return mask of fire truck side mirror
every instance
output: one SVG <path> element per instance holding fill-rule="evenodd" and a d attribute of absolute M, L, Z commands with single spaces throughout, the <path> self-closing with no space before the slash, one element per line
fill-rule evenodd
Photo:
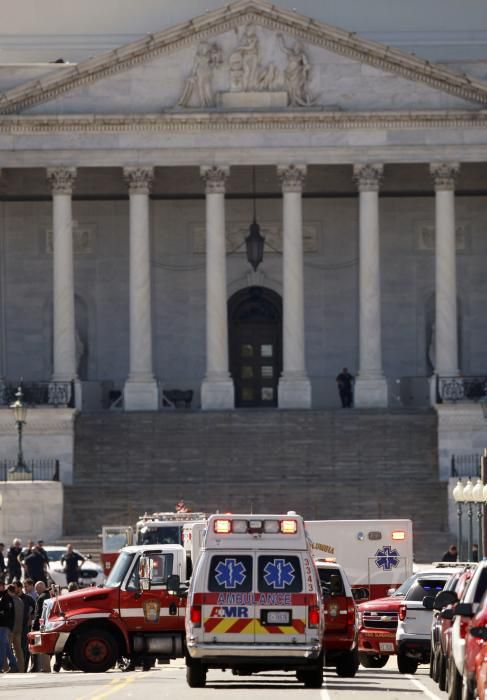
<path fill-rule="evenodd" d="M 368 600 L 369 596 L 369 592 L 367 588 L 363 587 L 364 588 L 353 588 L 352 591 L 352 595 L 355 601 L 361 600 L 360 601 Z"/>
<path fill-rule="evenodd" d="M 145 591 L 150 590 L 151 584 L 151 565 L 149 557 L 141 556 L 139 562 L 139 572 L 140 590 Z"/>
<path fill-rule="evenodd" d="M 167 589 L 168 593 L 175 595 L 179 595 L 180 585 L 180 579 L 179 575 L 170 575 L 167 579 Z"/>

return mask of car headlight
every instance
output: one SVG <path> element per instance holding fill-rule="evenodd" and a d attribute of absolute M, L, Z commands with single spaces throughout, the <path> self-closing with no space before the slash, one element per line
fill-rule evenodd
<path fill-rule="evenodd" d="M 51 632 L 56 630 L 60 628 L 66 624 L 66 622 L 64 619 L 51 621 L 48 619 L 43 628 L 44 633 L 45 632 Z"/>
<path fill-rule="evenodd" d="M 357 613 L 357 623 L 359 627 L 361 627 L 363 622 L 363 613 L 359 611 Z"/>

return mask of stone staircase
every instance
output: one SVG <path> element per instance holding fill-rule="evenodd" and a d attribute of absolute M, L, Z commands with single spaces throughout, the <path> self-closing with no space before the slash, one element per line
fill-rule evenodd
<path fill-rule="evenodd" d="M 160 413 L 111 413 L 81 414 L 76 418 L 74 484 L 65 490 L 65 534 L 71 536 L 77 533 L 97 534 L 103 524 L 133 524 L 143 511 L 173 510 L 177 500 L 184 499 L 195 511 L 272 512 L 295 510 L 308 519 L 412 518 L 415 531 L 416 558 L 425 561 L 439 558 L 448 545 L 446 484 L 439 482 L 437 476 L 437 415 L 429 411 L 273 411 L 249 410 L 204 413 L 180 410 Z"/>

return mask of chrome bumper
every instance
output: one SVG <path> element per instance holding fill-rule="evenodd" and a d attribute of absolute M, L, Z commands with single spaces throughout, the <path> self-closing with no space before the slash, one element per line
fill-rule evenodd
<path fill-rule="evenodd" d="M 196 659 L 224 657 L 242 657 L 259 659 L 264 658 L 314 659 L 318 657 L 321 651 L 321 644 L 311 645 L 271 645 L 263 644 L 255 645 L 202 644 L 187 640 L 187 648 L 191 657 Z"/>

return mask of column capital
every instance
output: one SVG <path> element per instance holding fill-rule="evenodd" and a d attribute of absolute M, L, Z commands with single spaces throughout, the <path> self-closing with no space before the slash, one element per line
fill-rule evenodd
<path fill-rule="evenodd" d="M 292 192 L 301 193 L 304 186 L 307 170 L 306 164 L 292 164 L 288 165 L 277 165 L 277 173 L 278 177 L 281 181 L 282 189 L 283 193 Z"/>
<path fill-rule="evenodd" d="M 227 166 L 217 166 L 201 166 L 200 170 L 200 174 L 205 183 L 206 194 L 225 194 L 225 189 L 226 181 L 230 173 L 230 168 Z"/>
<path fill-rule="evenodd" d="M 434 186 L 436 191 L 447 190 L 454 190 L 456 181 L 459 174 L 460 167 L 459 163 L 453 162 L 449 163 L 445 162 L 443 163 L 434 163 L 430 164 L 430 172 L 433 178 Z"/>
<path fill-rule="evenodd" d="M 55 167 L 51 168 L 47 168 L 47 178 L 51 186 L 53 194 L 65 194 L 72 195 L 74 184 L 77 173 L 77 168 Z"/>
<path fill-rule="evenodd" d="M 154 174 L 154 167 L 139 167 L 135 166 L 133 167 L 124 167 L 123 172 L 124 176 L 129 188 L 129 194 L 149 194 L 153 180 Z"/>
<path fill-rule="evenodd" d="M 356 165 L 353 166 L 353 179 L 359 191 L 370 191 L 374 192 L 379 191 L 383 176 L 383 164 L 376 164 L 368 163 L 370 164 Z"/>

